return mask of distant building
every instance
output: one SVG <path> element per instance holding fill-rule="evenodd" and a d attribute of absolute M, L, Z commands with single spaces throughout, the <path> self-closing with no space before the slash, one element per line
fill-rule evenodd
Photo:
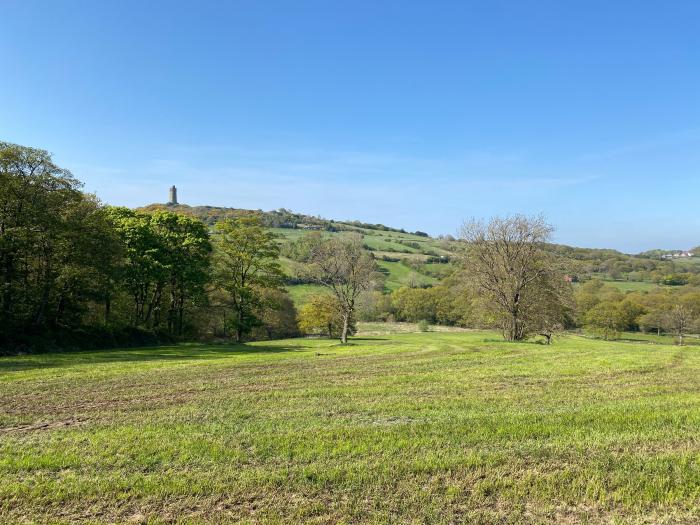
<path fill-rule="evenodd" d="M 174 185 L 170 188 L 169 193 L 169 199 L 168 204 L 174 205 L 178 205 L 177 196 L 177 189 L 175 185 Z"/>
<path fill-rule="evenodd" d="M 660 257 L 663 259 L 687 258 L 694 257 L 694 253 L 693 252 L 685 251 L 678 251 L 680 252 L 676 252 L 668 254 L 664 254 Z"/>

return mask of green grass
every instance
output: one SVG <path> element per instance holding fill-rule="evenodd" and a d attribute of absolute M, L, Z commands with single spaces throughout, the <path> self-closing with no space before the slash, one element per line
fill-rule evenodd
<path fill-rule="evenodd" d="M 620 290 L 624 292 L 631 291 L 637 292 L 638 291 L 650 291 L 655 289 L 660 286 L 656 283 L 651 282 L 633 281 L 621 281 L 607 280 L 604 282 L 608 285 L 616 287 Z"/>
<path fill-rule="evenodd" d="M 386 273 L 385 289 L 390 292 L 404 286 L 424 286 L 435 284 L 451 270 L 447 265 L 429 264 L 423 264 L 419 272 L 400 262 L 392 262 L 380 260 L 383 255 L 395 258 L 417 260 L 422 263 L 428 258 L 430 253 L 444 255 L 450 253 L 441 248 L 437 240 L 405 233 L 356 228 L 364 237 L 363 242 L 371 249 L 377 259 L 378 266 Z M 313 285 L 289 285 L 287 289 L 297 308 L 303 306 L 308 300 L 310 296 L 325 291 L 322 287 Z M 273 228 L 270 230 L 277 235 L 280 243 L 294 241 L 307 234 L 309 230 L 295 229 Z M 299 268 L 304 265 L 283 257 L 280 260 L 283 269 L 287 275 L 297 275 Z M 346 232 L 325 232 L 321 234 L 326 238 L 341 235 Z M 419 244 L 420 248 L 405 245 L 397 241 L 408 241 Z"/>
<path fill-rule="evenodd" d="M 387 240 L 382 236 L 370 235 L 365 235 L 363 241 L 365 245 L 374 250 L 391 253 L 391 252 L 406 253 L 421 253 L 421 249 L 402 244 L 398 242 Z"/>
<path fill-rule="evenodd" d="M 411 286 L 413 287 L 427 285 L 436 283 L 438 280 L 433 277 L 419 273 L 400 262 L 377 261 L 378 266 L 386 272 L 387 278 L 385 282 L 385 288 L 392 291 L 403 286 Z"/>
<path fill-rule="evenodd" d="M 474 332 L 366 335 L 343 347 L 332 341 L 299 339 L 232 346 L 181 345 L 172 347 L 0 358 L 0 523 L 224 522 L 301 523 L 688 523 L 700 520 L 700 353 L 697 348 L 565 338 L 550 347 L 531 343 L 502 343 L 494 334 Z"/>
<path fill-rule="evenodd" d="M 677 341 L 677 337 L 670 334 L 664 334 L 658 335 L 655 333 L 625 332 L 618 339 L 626 341 L 644 342 L 656 344 L 674 345 Z M 684 336 L 684 345 L 696 346 L 700 345 L 700 336 L 694 334 Z"/>
<path fill-rule="evenodd" d="M 308 302 L 312 295 L 326 294 L 330 293 L 328 289 L 322 285 L 310 284 L 300 284 L 298 285 L 291 285 L 286 287 L 290 297 L 297 308 L 299 308 Z"/>

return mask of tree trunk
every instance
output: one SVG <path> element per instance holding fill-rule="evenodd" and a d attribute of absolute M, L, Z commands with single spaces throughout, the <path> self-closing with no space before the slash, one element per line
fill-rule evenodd
<path fill-rule="evenodd" d="M 11 318 L 12 310 L 12 299 L 14 272 L 14 262 L 11 254 L 7 253 L 4 257 L 3 272 L 3 295 L 2 300 L 3 304 L 2 306 L 3 318 L 6 322 Z"/>
<path fill-rule="evenodd" d="M 111 306 L 111 299 L 109 294 L 107 294 L 105 298 L 104 307 L 104 319 L 105 323 L 108 323 L 110 318 Z"/>
<path fill-rule="evenodd" d="M 347 313 L 343 315 L 343 324 L 341 336 L 341 343 L 346 345 L 347 341 L 347 337 L 348 333 L 349 325 L 350 314 Z"/>
<path fill-rule="evenodd" d="M 33 317 L 33 322 L 34 326 L 38 326 L 43 323 L 46 308 L 48 304 L 51 290 L 50 283 L 50 276 L 48 268 L 44 271 L 42 291 L 41 296 L 39 304 L 36 309 L 35 313 Z"/>
<path fill-rule="evenodd" d="M 156 286 L 148 306 L 144 321 L 147 325 L 151 319 L 153 319 L 151 323 L 152 328 L 158 327 L 160 324 L 160 304 L 162 293 L 162 287 L 160 284 Z"/>
<path fill-rule="evenodd" d="M 506 340 L 511 341 L 515 341 L 520 339 L 518 323 L 518 317 L 517 313 L 511 313 L 511 315 L 505 335 Z"/>
<path fill-rule="evenodd" d="M 179 299 L 178 308 L 178 333 L 181 337 L 184 332 L 184 297 L 181 295 Z"/>
<path fill-rule="evenodd" d="M 242 340 L 242 317 L 243 319 L 242 311 L 240 308 L 237 313 L 238 321 L 236 326 L 235 335 L 235 341 L 239 344 Z"/>
<path fill-rule="evenodd" d="M 176 322 L 176 316 L 177 294 L 177 290 L 175 280 L 171 278 L 170 289 L 170 299 L 169 304 L 167 325 L 168 331 L 172 334 L 177 333 Z"/>

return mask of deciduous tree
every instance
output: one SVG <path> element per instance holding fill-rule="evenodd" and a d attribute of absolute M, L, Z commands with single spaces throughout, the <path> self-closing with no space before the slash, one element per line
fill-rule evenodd
<path fill-rule="evenodd" d="M 224 306 L 233 310 L 232 324 L 236 341 L 240 342 L 254 327 L 260 325 L 261 321 L 257 313 L 264 303 L 265 297 L 262 290 L 278 288 L 282 284 L 283 273 L 279 261 L 279 246 L 273 233 L 263 227 L 259 219 L 254 216 L 227 219 L 217 224 L 215 242 L 216 252 L 215 277 L 217 286 L 225 292 Z"/>
<path fill-rule="evenodd" d="M 312 296 L 301 308 L 298 315 L 299 327 L 304 334 L 314 334 L 327 335 L 329 338 L 340 337 L 343 327 L 343 313 L 342 308 L 338 300 L 334 295 L 325 293 Z M 351 331 L 353 326 L 351 322 Z"/>
<path fill-rule="evenodd" d="M 347 338 L 355 310 L 357 300 L 360 294 L 372 286 L 376 267 L 375 259 L 363 249 L 362 235 L 352 233 L 328 239 L 316 245 L 311 254 L 309 268 L 309 276 L 318 283 L 328 288 L 336 298 L 341 308 L 343 322 L 340 337 L 343 344 L 347 343 Z"/>
<path fill-rule="evenodd" d="M 564 279 L 543 248 L 554 229 L 541 217 L 514 216 L 492 219 L 487 223 L 473 220 L 465 223 L 461 230 L 461 239 L 465 244 L 467 273 L 499 322 L 505 340 L 521 340 L 536 328 L 536 319 L 552 309 L 558 300 L 557 294 L 547 293 L 560 287 L 554 283 L 564 283 Z"/>

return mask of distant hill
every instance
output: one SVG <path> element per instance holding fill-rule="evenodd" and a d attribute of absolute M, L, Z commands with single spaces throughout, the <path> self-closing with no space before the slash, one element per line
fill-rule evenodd
<path fill-rule="evenodd" d="M 403 229 L 391 228 L 381 224 L 364 223 L 359 221 L 337 221 L 293 212 L 282 208 L 271 211 L 238 209 L 229 207 L 199 206 L 191 206 L 183 204 L 151 204 L 138 209 L 146 211 L 161 209 L 166 209 L 200 218 L 204 222 L 211 225 L 225 218 L 253 215 L 260 216 L 266 227 L 275 228 L 306 229 L 332 231 L 363 229 L 409 233 Z M 427 237 L 425 232 L 412 232 L 416 235 Z"/>
<path fill-rule="evenodd" d="M 288 276 L 287 288 L 296 302 L 303 303 L 309 295 L 321 291 L 317 286 L 305 282 L 301 277 L 303 263 L 294 260 L 292 245 L 308 231 L 320 231 L 323 236 L 332 236 L 349 230 L 363 233 L 365 247 L 376 259 L 381 272 L 385 274 L 385 289 L 392 290 L 405 286 L 412 287 L 432 286 L 451 275 L 456 268 L 455 261 L 459 251 L 458 241 L 450 236 L 434 238 L 423 232 L 409 232 L 403 229 L 358 221 L 341 221 L 302 214 L 285 209 L 269 211 L 240 209 L 227 207 L 152 204 L 138 209 L 145 211 L 165 209 L 196 217 L 211 226 L 226 218 L 255 215 L 278 235 L 282 246 L 282 264 Z M 635 255 L 630 255 L 611 249 L 582 248 L 550 243 L 546 248 L 559 262 L 562 268 L 575 282 L 596 278 L 615 283 L 622 291 L 641 291 L 657 286 L 671 274 L 700 272 L 700 256 L 685 261 L 663 259 L 662 255 L 672 251 L 654 250 Z"/>

